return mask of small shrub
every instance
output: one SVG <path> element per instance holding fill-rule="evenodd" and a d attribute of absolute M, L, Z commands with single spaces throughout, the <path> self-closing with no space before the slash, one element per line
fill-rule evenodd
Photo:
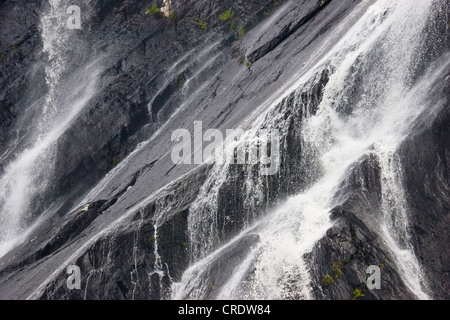
<path fill-rule="evenodd" d="M 120 159 L 116 158 L 114 159 L 113 160 L 113 167 L 115 167 L 120 163 Z"/>
<path fill-rule="evenodd" d="M 206 22 L 199 18 L 195 18 L 194 21 L 196 21 L 197 25 L 201 27 L 200 28 L 203 30 L 206 30 L 207 28 L 208 23 L 206 23 Z"/>
<path fill-rule="evenodd" d="M 332 277 L 328 274 L 322 279 L 321 283 L 322 287 L 326 288 L 327 287 L 331 285 L 334 281 Z"/>
<path fill-rule="evenodd" d="M 236 30 L 236 23 L 234 19 L 232 20 L 231 20 L 230 24 L 230 28 L 229 33 L 231 34 L 235 32 Z"/>
<path fill-rule="evenodd" d="M 244 65 L 248 67 L 251 67 L 252 65 L 245 57 L 241 56 L 240 56 L 238 60 L 238 64 L 240 65 Z"/>
<path fill-rule="evenodd" d="M 180 78 L 178 82 L 178 87 L 179 89 L 183 88 L 185 83 L 185 79 L 184 78 Z"/>
<path fill-rule="evenodd" d="M 361 290 L 359 289 L 355 289 L 352 293 L 352 300 L 358 300 L 360 298 L 365 296 Z"/>
<path fill-rule="evenodd" d="M 335 278 L 339 278 L 343 273 L 341 269 L 343 264 L 339 261 L 336 261 L 332 263 L 332 271 L 334 272 Z"/>
<path fill-rule="evenodd" d="M 178 16 L 176 12 L 174 11 L 170 11 L 167 18 L 172 22 L 176 22 L 178 20 Z"/>
<path fill-rule="evenodd" d="M 187 248 L 188 247 L 188 243 L 186 242 L 182 242 L 182 244 L 183 248 Z"/>
<path fill-rule="evenodd" d="M 161 11 L 161 9 L 154 3 L 150 9 L 147 8 L 146 10 L 146 14 L 151 15 L 155 15 L 160 13 Z"/>
<path fill-rule="evenodd" d="M 231 10 L 228 10 L 224 13 L 220 15 L 219 14 L 219 19 L 223 21 L 229 21 L 230 23 L 230 31 L 229 29 L 230 34 L 235 32 L 236 30 L 236 22 L 234 18 L 235 13 L 230 11 Z"/>
<path fill-rule="evenodd" d="M 242 39 L 245 35 L 245 28 L 242 26 L 241 25 L 238 32 L 239 34 L 239 39 Z"/>
<path fill-rule="evenodd" d="M 219 15 L 219 19 L 223 21 L 228 21 L 233 19 L 235 13 L 230 11 L 231 10 L 226 10 L 224 14 Z"/>

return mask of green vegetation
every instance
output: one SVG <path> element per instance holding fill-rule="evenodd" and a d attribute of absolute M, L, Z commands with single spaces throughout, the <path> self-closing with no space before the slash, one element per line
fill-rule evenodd
<path fill-rule="evenodd" d="M 183 88 L 185 83 L 185 79 L 184 78 L 180 78 L 178 82 L 178 87 L 179 89 Z"/>
<path fill-rule="evenodd" d="M 0 56 L 0 61 L 2 61 L 6 59 L 6 55 L 3 53 L 1 53 Z"/>
<path fill-rule="evenodd" d="M 241 65 L 248 66 L 246 67 L 251 67 L 252 65 L 245 57 L 241 56 L 240 56 L 238 60 L 238 64 Z"/>
<path fill-rule="evenodd" d="M 182 242 L 182 244 L 183 248 L 187 248 L 188 247 L 188 243 L 186 242 Z"/>
<path fill-rule="evenodd" d="M 361 290 L 359 289 L 355 289 L 352 293 L 352 300 L 357 300 L 361 297 L 364 297 L 365 296 Z"/>
<path fill-rule="evenodd" d="M 113 167 L 115 167 L 120 163 L 120 159 L 116 158 L 114 158 L 113 161 Z"/>
<path fill-rule="evenodd" d="M 150 9 L 147 8 L 146 10 L 146 14 L 151 15 L 155 15 L 160 13 L 161 11 L 161 9 L 154 3 Z"/>
<path fill-rule="evenodd" d="M 235 14 L 236 13 L 229 11 L 231 10 L 226 10 L 224 14 L 219 15 L 219 19 L 230 23 L 230 33 L 234 33 L 236 30 L 236 22 L 234 18 Z"/>
<path fill-rule="evenodd" d="M 350 263 L 351 259 L 352 258 L 346 258 L 344 261 L 345 265 L 346 264 Z"/>
<path fill-rule="evenodd" d="M 385 266 L 383 263 L 379 265 L 380 270 L 382 270 L 386 267 Z"/>
<path fill-rule="evenodd" d="M 279 2 L 278 1 L 274 1 L 274 6 L 278 6 L 279 4 Z"/>
<path fill-rule="evenodd" d="M 342 269 L 341 271 L 343 265 L 342 262 L 338 261 L 336 261 L 332 263 L 332 270 L 336 279 L 343 275 Z"/>
<path fill-rule="evenodd" d="M 264 13 L 265 17 L 266 16 L 270 15 L 270 12 L 266 11 Z"/>
<path fill-rule="evenodd" d="M 239 33 L 239 39 L 242 39 L 245 35 L 245 30 L 244 26 L 240 26 L 238 33 Z"/>
<path fill-rule="evenodd" d="M 194 20 L 195 22 L 196 20 L 198 27 L 199 25 L 202 30 L 206 30 L 207 28 L 208 23 L 207 23 L 201 19 L 199 18 L 195 18 Z"/>
<path fill-rule="evenodd" d="M 224 14 L 219 15 L 219 19 L 223 21 L 229 21 L 233 19 L 235 13 L 230 11 L 231 10 L 226 10 Z"/>
<path fill-rule="evenodd" d="M 235 32 L 236 30 L 236 23 L 234 19 L 233 19 L 230 24 L 230 28 L 229 33 L 231 34 Z"/>
<path fill-rule="evenodd" d="M 331 285 L 334 281 L 332 277 L 328 274 L 322 279 L 321 283 L 322 287 L 326 288 L 327 287 Z"/>
<path fill-rule="evenodd" d="M 174 11 L 170 11 L 167 18 L 172 22 L 176 22 L 178 20 L 178 16 L 176 12 Z"/>

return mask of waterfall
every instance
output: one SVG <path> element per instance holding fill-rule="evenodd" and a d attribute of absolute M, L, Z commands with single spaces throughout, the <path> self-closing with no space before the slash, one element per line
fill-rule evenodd
<path fill-rule="evenodd" d="M 33 129 L 31 139 L 23 149 L 19 151 L 6 167 L 3 174 L 0 178 L 0 256 L 4 255 L 22 238 L 21 234 L 35 217 L 34 210 L 45 210 L 45 192 L 51 179 L 55 161 L 55 150 L 59 138 L 66 130 L 95 93 L 95 84 L 101 69 L 99 59 L 83 62 L 86 55 L 86 48 L 76 31 L 67 28 L 67 5 L 64 1 L 50 0 L 49 5 L 41 19 L 42 28 L 43 56 L 48 58 L 45 69 L 45 78 L 47 86 L 47 92 L 41 104 L 38 117 L 23 120 L 25 124 Z M 88 13 L 86 9 L 84 17 L 88 19 Z"/>
<path fill-rule="evenodd" d="M 379 234 L 392 254 L 403 281 L 413 294 L 422 299 L 428 298 L 426 280 L 411 244 L 407 202 L 402 185 L 401 165 L 396 150 L 410 133 L 415 122 L 426 112 L 434 112 L 443 106 L 427 104 L 427 94 L 431 91 L 432 81 L 444 68 L 432 67 L 418 79 L 417 71 L 424 54 L 423 42 L 425 29 L 435 1 L 380 0 L 372 4 L 327 55 L 313 67 L 309 76 L 297 75 L 296 88 L 287 88 L 281 95 L 283 99 L 293 93 L 298 100 L 300 94 L 311 89 L 311 74 L 315 76 L 326 70 L 332 71 L 316 113 L 303 118 L 301 130 L 306 152 L 317 161 L 321 169 L 312 187 L 288 199 L 265 216 L 250 220 L 241 232 L 226 243 L 220 243 L 217 233 L 217 204 L 220 187 L 227 179 L 230 170 L 225 166 L 216 165 L 190 209 L 189 228 L 192 263 L 179 282 L 172 284 L 172 299 L 237 299 L 312 299 L 311 284 L 307 255 L 332 225 L 329 216 L 330 210 L 336 205 L 335 196 L 346 177 L 365 155 L 374 154 L 380 163 L 382 191 Z M 209 280 L 217 262 L 226 252 L 239 246 L 240 242 L 256 235 L 258 239 L 236 264 L 230 263 L 223 268 L 232 268 L 231 277 L 223 283 L 211 285 Z M 263 125 L 267 127 L 284 127 L 277 117 L 266 116 L 279 106 L 279 100 L 273 99 L 273 103 L 252 124 L 253 135 Z"/>

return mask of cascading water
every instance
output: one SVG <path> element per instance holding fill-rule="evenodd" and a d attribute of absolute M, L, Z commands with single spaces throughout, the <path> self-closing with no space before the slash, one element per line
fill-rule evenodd
<path fill-rule="evenodd" d="M 50 0 L 48 9 L 42 17 L 42 28 L 43 54 L 49 58 L 45 70 L 45 78 L 48 90 L 43 100 L 39 116 L 22 121 L 34 130 L 31 141 L 10 161 L 0 179 L 0 256 L 9 251 L 21 238 L 21 234 L 29 224 L 34 210 L 45 210 L 45 199 L 42 199 L 52 175 L 55 159 L 55 149 L 58 140 L 95 92 L 95 83 L 100 71 L 98 59 L 81 65 L 76 65 L 78 60 L 86 54 L 82 41 L 76 37 L 75 31 L 67 28 L 67 6 L 64 1 Z M 85 10 L 85 18 L 90 17 Z"/>
<path fill-rule="evenodd" d="M 333 72 L 324 90 L 323 97 L 316 113 L 305 118 L 301 128 L 304 150 L 319 162 L 321 171 L 312 187 L 288 200 L 265 217 L 259 219 L 221 247 L 217 235 L 217 209 L 218 193 L 229 172 L 226 166 L 216 166 L 190 210 L 189 229 L 192 265 L 184 274 L 180 282 L 172 284 L 172 299 L 189 298 L 193 299 L 216 298 L 225 299 L 242 298 L 275 299 L 298 298 L 311 299 L 309 264 L 306 255 L 331 226 L 329 212 L 336 204 L 335 196 L 352 167 L 368 154 L 375 155 L 381 166 L 382 200 L 378 233 L 395 258 L 395 263 L 405 284 L 419 298 L 428 299 L 426 280 L 411 244 L 408 223 L 408 208 L 402 185 L 401 165 L 396 152 L 401 143 L 410 133 L 412 125 L 425 111 L 434 112 L 443 106 L 427 104 L 427 97 L 434 78 L 445 69 L 432 66 L 419 79 L 417 69 L 425 55 L 422 41 L 424 30 L 436 5 L 435 1 L 378 1 L 372 4 L 328 55 L 313 68 L 316 75 L 327 69 Z M 225 267 L 233 269 L 231 277 L 223 283 L 214 284 L 214 291 L 208 282 L 215 262 L 226 252 L 247 238 L 256 235 L 258 240 L 237 264 Z M 265 112 L 253 125 L 251 132 L 255 134 L 261 126 L 282 127 L 283 123 L 271 123 Z M 298 75 L 296 96 L 311 89 L 307 76 Z M 286 97 L 294 91 L 290 89 L 282 93 Z M 259 186 L 250 187 L 256 195 Z M 274 102 L 267 112 L 278 106 Z"/>

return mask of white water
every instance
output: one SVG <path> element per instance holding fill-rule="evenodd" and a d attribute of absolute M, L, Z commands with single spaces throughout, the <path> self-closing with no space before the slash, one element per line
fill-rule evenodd
<path fill-rule="evenodd" d="M 51 0 L 49 10 L 42 18 L 42 30 L 43 50 L 49 60 L 45 70 L 48 91 L 42 104 L 40 116 L 35 119 L 27 119 L 37 124 L 32 140 L 25 149 L 20 151 L 8 165 L 0 179 L 0 256 L 3 255 L 23 239 L 27 221 L 30 217 L 30 211 L 40 195 L 46 190 L 54 165 L 55 148 L 58 140 L 70 125 L 94 94 L 96 81 L 100 72 L 99 59 L 78 68 L 76 72 L 66 75 L 67 67 L 71 62 L 68 52 L 72 45 L 81 45 L 75 41 L 73 31 L 66 28 L 67 6 L 63 1 Z"/>
<path fill-rule="evenodd" d="M 415 58 L 420 54 L 422 33 L 433 1 L 385 1 L 374 3 L 327 56 L 315 68 L 318 72 L 329 64 L 335 69 L 325 90 L 323 100 L 316 115 L 306 119 L 302 133 L 307 150 L 316 155 L 323 170 L 322 175 L 310 189 L 289 199 L 264 220 L 258 222 L 224 246 L 214 251 L 218 246 L 217 223 L 217 193 L 221 185 L 227 178 L 227 168 L 219 167 L 207 181 L 191 209 L 189 220 L 189 234 L 194 263 L 184 274 L 180 283 L 174 283 L 172 298 L 208 298 L 208 288 L 204 287 L 202 277 L 207 276 L 209 268 L 222 251 L 247 234 L 259 234 L 260 242 L 234 270 L 232 278 L 224 284 L 216 297 L 224 299 L 242 298 L 273 299 L 297 298 L 312 299 L 310 289 L 311 281 L 305 256 L 331 225 L 329 218 L 329 210 L 337 204 L 332 201 L 340 185 L 354 165 L 365 155 L 370 153 L 376 155 L 380 162 L 382 181 L 382 219 L 379 233 L 393 256 L 400 275 L 411 292 L 421 299 L 428 299 L 426 280 L 409 240 L 408 211 L 401 180 L 401 164 L 395 160 L 397 147 L 410 132 L 412 124 L 425 111 L 430 112 L 441 106 L 428 106 L 426 102 L 433 76 L 429 74 L 413 87 L 411 75 L 414 68 Z M 356 99 L 351 100 L 351 93 L 346 93 L 349 87 L 359 87 L 362 92 Z M 342 116 L 335 110 L 340 107 L 351 107 L 353 111 L 349 116 Z M 255 133 L 260 123 L 267 122 L 265 115 L 278 104 L 274 103 L 256 122 Z M 300 77 L 296 85 L 306 91 L 307 79 Z M 361 70 L 365 72 L 359 78 L 356 73 Z M 290 94 L 293 90 L 287 90 L 283 96 Z M 253 268 L 253 273 L 249 278 L 248 273 Z"/>
<path fill-rule="evenodd" d="M 187 297 L 192 288 L 201 289 L 202 273 L 220 252 L 248 233 L 257 233 L 261 239 L 236 268 L 232 277 L 222 286 L 217 298 L 312 298 L 309 286 L 311 281 L 308 266 L 304 256 L 324 234 L 331 225 L 328 215 L 329 211 L 335 204 L 331 202 L 338 187 L 352 165 L 368 152 L 374 153 L 379 157 L 386 183 L 383 186 L 383 196 L 385 227 L 382 231 L 386 242 L 396 258 L 396 262 L 408 287 L 419 297 L 427 297 L 425 291 L 426 283 L 412 249 L 402 239 L 409 237 L 407 214 L 398 166 L 402 165 L 394 161 L 396 148 L 406 135 L 411 124 L 423 111 L 425 104 L 420 98 L 426 96 L 426 78 L 420 85 L 424 86 L 423 90 L 411 89 L 403 76 L 408 74 L 408 64 L 415 49 L 428 7 L 428 2 L 415 3 L 379 1 L 360 21 L 336 47 L 334 51 L 315 69 L 320 70 L 328 61 L 337 68 L 328 86 L 318 114 L 306 120 L 303 132 L 305 143 L 311 151 L 317 153 L 324 171 L 314 186 L 305 192 L 291 198 L 264 219 L 258 221 L 229 243 L 214 251 L 216 243 L 199 253 L 198 261 L 187 270 L 181 282 L 174 284 L 173 298 Z M 363 98 L 354 105 L 355 110 L 352 116 L 343 119 L 335 111 L 336 106 L 344 104 L 347 97 L 342 92 L 345 83 L 352 79 L 350 67 L 355 65 L 362 68 L 367 54 L 386 33 L 389 35 L 382 61 L 387 65 L 385 72 L 372 72 L 364 84 L 374 95 Z M 37 151 L 38 156 L 47 152 L 83 105 L 82 102 L 66 123 L 59 123 L 59 127 L 53 127 L 52 112 L 44 120 L 43 139 L 48 138 Z M 105 230 L 88 241 L 49 277 L 30 297 L 34 297 L 52 279 L 92 243 L 149 201 L 153 195 L 137 206 L 132 208 Z M 7 181 L 20 181 L 34 178 L 33 172 L 22 176 L 13 170 Z M 30 187 L 18 184 L 18 199 L 27 205 L 25 198 Z M 205 200 L 203 192 L 196 205 L 211 204 L 213 215 L 216 198 Z M 399 216 L 401 224 L 391 224 L 390 219 L 394 214 Z M 219 171 L 211 180 L 219 178 L 226 179 L 226 172 Z M 247 277 L 248 269 L 255 267 L 255 271 L 251 279 Z M 203 290 L 195 290 L 197 299 L 205 296 Z M 204 223 L 193 215 L 189 223 Z M 385 9 L 390 10 L 387 20 L 381 19 Z M 400 21 L 410 21 L 411 25 L 395 25 Z M 299 76 L 301 80 L 295 85 L 305 84 L 307 79 Z M 57 106 L 52 102 L 45 111 Z M 260 184 L 256 183 L 250 188 L 259 188 Z M 260 117 L 256 123 L 260 123 L 266 118 Z M 391 206 L 399 207 L 394 213 Z M 260 128 L 255 126 L 253 134 Z M 248 291 L 242 291 L 244 284 Z M 91 93 L 82 95 L 88 98 Z M 377 148 L 371 149 L 374 144 Z"/>

